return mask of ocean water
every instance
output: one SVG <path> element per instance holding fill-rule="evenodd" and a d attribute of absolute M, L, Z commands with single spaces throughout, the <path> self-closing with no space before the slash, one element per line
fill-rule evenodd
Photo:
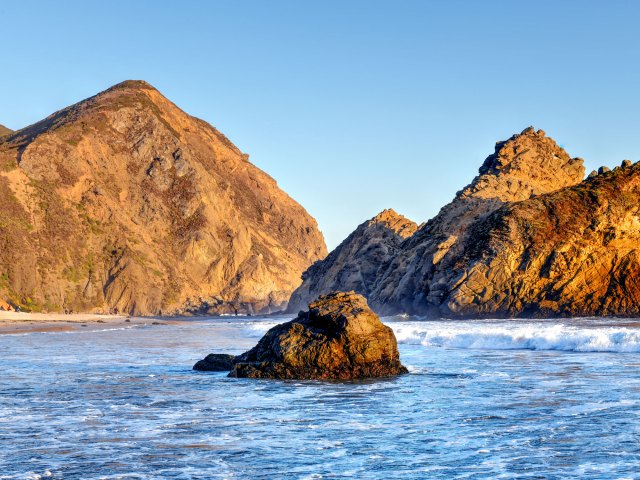
<path fill-rule="evenodd" d="M 131 479 L 278 479 L 352 478 L 359 479 L 448 479 L 452 478 L 559 479 L 571 478 L 608 479 L 640 478 L 640 329 L 634 321 L 582 319 L 559 321 L 481 321 L 463 322 L 384 319 L 396 332 L 403 362 L 412 373 L 398 378 L 355 382 L 265 381 L 227 378 L 225 373 L 192 372 L 192 363 L 211 352 L 239 353 L 254 345 L 268 328 L 283 319 L 225 318 L 190 321 L 170 326 L 108 326 L 73 332 L 32 333 L 0 336 L 0 478 Z"/>

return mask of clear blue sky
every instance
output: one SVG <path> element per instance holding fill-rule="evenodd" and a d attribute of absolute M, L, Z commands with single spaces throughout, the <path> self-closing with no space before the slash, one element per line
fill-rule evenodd
<path fill-rule="evenodd" d="M 146 79 L 186 111 L 217 126 L 317 219 L 330 248 L 334 248 L 356 225 L 389 206 L 420 223 L 429 219 L 473 177 L 495 143 L 530 125 L 546 130 L 573 156 L 584 156 L 588 169 L 640 158 L 640 1 L 429 1 L 425 0 L 247 1 L 0 1 L 0 35 L 2 56 L 0 82 L 0 122 L 16 130 L 125 79 Z"/>

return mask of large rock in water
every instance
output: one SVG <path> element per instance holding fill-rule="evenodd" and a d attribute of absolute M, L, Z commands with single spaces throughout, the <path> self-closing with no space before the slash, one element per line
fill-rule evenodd
<path fill-rule="evenodd" d="M 292 291 L 299 285 L 301 272 L 326 255 L 325 243 L 314 219 L 218 130 L 201 120 L 186 114 L 150 85 L 141 81 L 126 81 L 26 128 L 0 137 L 0 298 L 23 308 L 50 311 L 108 311 L 114 309 L 135 314 L 266 312 L 283 309 Z"/>
<path fill-rule="evenodd" d="M 292 294 L 287 311 L 296 312 L 305 307 L 314 299 L 334 291 L 354 291 L 368 298 L 378 277 L 380 268 L 388 263 L 398 253 L 401 243 L 416 232 L 419 225 L 388 208 L 362 224 L 325 258 L 314 263 L 302 276 L 303 283 Z"/>
<path fill-rule="evenodd" d="M 255 347 L 234 359 L 236 363 L 229 376 L 234 377 L 288 379 L 338 379 L 342 380 L 392 376 L 407 373 L 407 369 L 400 363 L 396 340 L 392 329 L 381 323 L 378 317 L 368 306 L 364 297 L 353 292 L 336 292 L 319 298 L 309 305 L 309 310 L 300 313 L 296 319 L 276 326 L 269 330 Z"/>

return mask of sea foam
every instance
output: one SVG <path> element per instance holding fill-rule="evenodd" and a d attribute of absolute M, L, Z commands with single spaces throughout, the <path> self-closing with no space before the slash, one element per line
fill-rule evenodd
<path fill-rule="evenodd" d="M 407 322 L 387 323 L 393 329 L 399 344 L 419 344 L 430 347 L 447 347 L 451 348 L 505 350 L 516 349 L 569 351 L 582 352 L 640 352 L 640 329 L 613 326 L 609 327 L 572 326 L 561 324 L 519 323 L 507 324 L 458 322 Z"/>

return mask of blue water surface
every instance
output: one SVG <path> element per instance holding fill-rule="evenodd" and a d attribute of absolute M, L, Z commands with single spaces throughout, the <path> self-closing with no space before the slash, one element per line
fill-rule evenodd
<path fill-rule="evenodd" d="M 251 347 L 269 327 L 284 319 L 226 318 L 188 321 L 166 326 L 105 326 L 73 331 L 0 336 L 0 478 L 131 479 L 269 479 L 344 478 L 371 479 L 416 478 L 420 479 L 481 478 L 548 479 L 581 478 L 605 479 L 640 478 L 640 331 L 636 325 L 615 325 L 586 320 L 555 322 L 465 322 L 385 320 L 397 333 L 403 362 L 412 373 L 398 378 L 356 382 L 274 381 L 226 378 L 224 373 L 192 372 L 192 364 L 209 352 L 239 353 Z"/>

